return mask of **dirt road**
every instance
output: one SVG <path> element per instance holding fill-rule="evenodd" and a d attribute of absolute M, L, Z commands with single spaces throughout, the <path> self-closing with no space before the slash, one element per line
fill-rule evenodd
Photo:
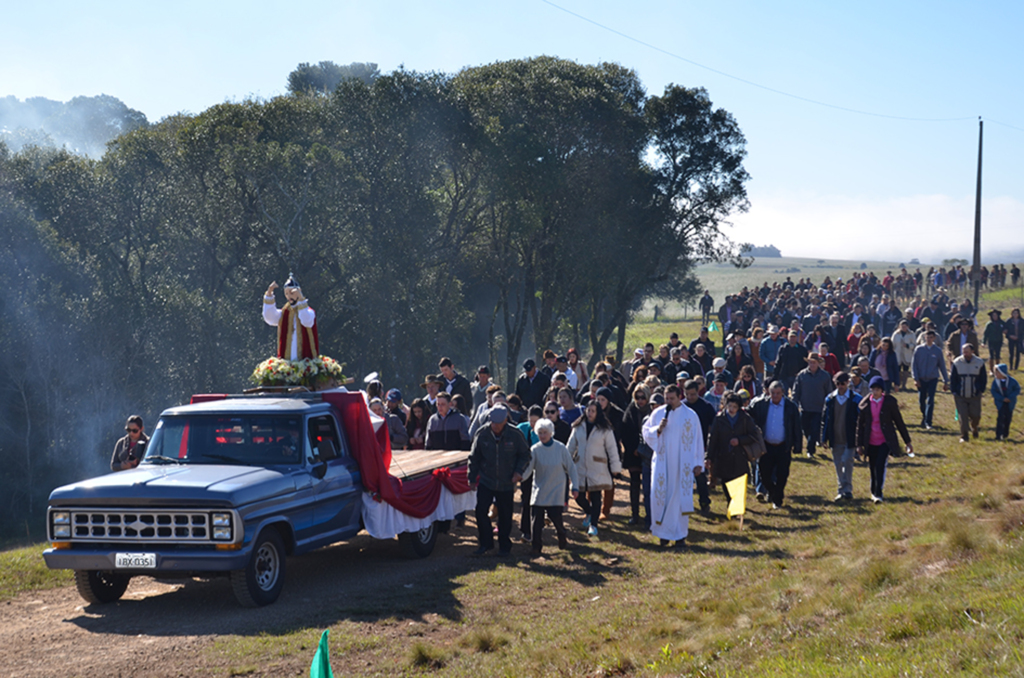
<path fill-rule="evenodd" d="M 280 599 L 273 605 L 255 610 L 238 606 L 226 579 L 190 580 L 185 583 L 166 583 L 143 577 L 133 579 L 122 601 L 107 605 L 89 605 L 80 598 L 73 586 L 25 594 L 0 605 L 0 676 L 187 676 L 224 673 L 206 649 L 221 635 L 255 635 L 264 632 L 276 633 L 316 625 L 324 628 L 335 621 L 355 615 L 362 621 L 374 621 L 375 601 L 406 595 L 415 608 L 420 608 L 426 595 L 429 610 L 457 617 L 459 605 L 452 592 L 451 579 L 472 568 L 479 569 L 480 561 L 465 556 L 475 545 L 471 528 L 464 528 L 454 535 L 441 535 L 431 557 L 413 561 L 403 559 L 397 541 L 383 542 L 364 536 L 287 561 L 286 585 Z M 394 611 L 380 609 L 381 616 Z M 516 546 L 523 554 L 528 547 Z"/>

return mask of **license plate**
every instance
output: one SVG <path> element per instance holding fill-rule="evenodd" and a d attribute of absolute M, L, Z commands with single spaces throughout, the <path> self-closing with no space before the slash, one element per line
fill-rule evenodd
<path fill-rule="evenodd" d="M 156 553 L 117 553 L 115 556 L 115 567 L 121 569 L 151 569 L 156 568 Z"/>

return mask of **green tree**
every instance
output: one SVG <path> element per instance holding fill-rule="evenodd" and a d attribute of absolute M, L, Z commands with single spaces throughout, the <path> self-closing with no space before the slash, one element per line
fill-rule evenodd
<path fill-rule="evenodd" d="M 342 81 L 351 79 L 358 80 L 367 85 L 371 84 L 380 74 L 377 64 L 354 62 L 347 65 L 339 65 L 331 61 L 322 61 L 317 64 L 313 64 L 306 62 L 301 63 L 288 75 L 287 88 L 292 95 L 305 94 L 328 94 L 334 91 Z"/>

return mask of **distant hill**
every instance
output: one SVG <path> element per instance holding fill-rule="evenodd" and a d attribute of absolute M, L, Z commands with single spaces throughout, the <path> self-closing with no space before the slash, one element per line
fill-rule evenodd
<path fill-rule="evenodd" d="M 747 247 L 743 254 L 749 256 L 765 258 L 781 258 L 782 254 L 780 250 L 773 245 L 755 246 L 752 245 Z"/>
<path fill-rule="evenodd" d="M 122 134 L 149 125 L 145 114 L 128 107 L 116 97 L 105 95 L 90 97 L 78 96 L 65 103 L 40 97 L 29 98 L 23 101 L 13 96 L 0 98 L 0 139 L 11 151 L 16 152 L 27 146 L 62 147 L 72 152 L 97 158 L 103 155 L 108 142 Z"/>

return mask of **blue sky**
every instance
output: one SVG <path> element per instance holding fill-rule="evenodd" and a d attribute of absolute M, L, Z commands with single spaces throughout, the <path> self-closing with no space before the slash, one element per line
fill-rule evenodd
<path fill-rule="evenodd" d="M 903 118 L 962 119 L 940 122 L 869 116 L 817 105 L 774 93 L 696 66 L 584 21 L 541 0 L 506 3 L 460 2 L 230 2 L 129 3 L 24 3 L 3 9 L 3 39 L 0 43 L 0 95 L 37 96 L 66 100 L 77 95 L 111 94 L 155 120 L 178 111 L 198 112 L 216 103 L 283 94 L 288 73 L 301 61 L 373 61 L 385 72 L 402 65 L 411 70 L 449 72 L 494 61 L 547 54 L 584 62 L 613 61 L 636 70 L 650 93 L 660 93 L 669 83 L 706 87 L 714 103 L 734 113 L 748 140 L 751 209 L 726 230 L 735 240 L 777 244 L 786 255 L 846 258 L 937 258 L 948 255 L 969 256 L 973 230 L 978 115 L 986 118 L 983 216 L 985 253 L 994 260 L 1007 251 L 1024 252 L 1024 185 L 1021 168 L 1024 138 L 1024 2 L 629 2 L 555 0 L 559 6 L 675 55 L 759 85 L 841 107 Z"/>

